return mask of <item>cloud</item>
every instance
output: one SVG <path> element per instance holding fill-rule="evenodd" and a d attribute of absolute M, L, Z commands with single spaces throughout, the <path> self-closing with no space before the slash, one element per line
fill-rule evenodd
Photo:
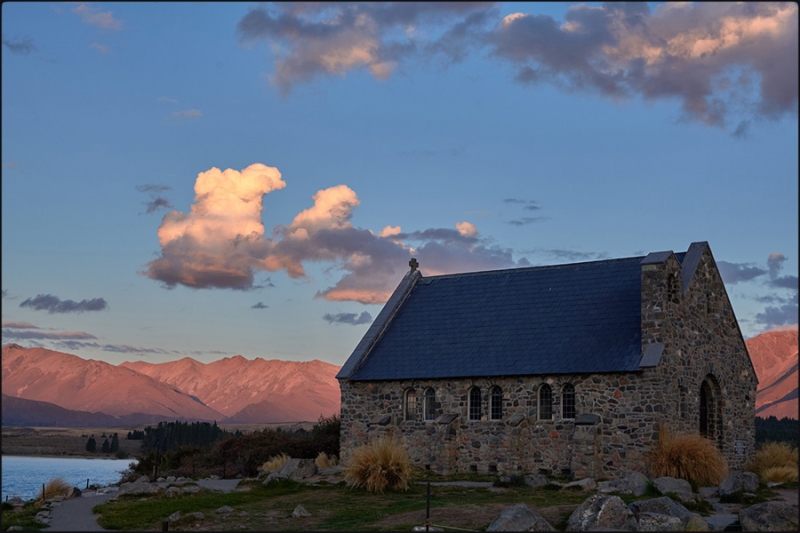
<path fill-rule="evenodd" d="M 174 206 L 168 199 L 160 197 L 155 197 L 150 201 L 143 204 L 147 206 L 146 213 L 150 214 L 162 208 L 169 209 L 174 209 Z"/>
<path fill-rule="evenodd" d="M 33 324 L 26 322 L 3 322 L 0 327 L 4 328 L 19 329 L 40 329 L 39 327 Z"/>
<path fill-rule="evenodd" d="M 516 68 L 516 80 L 526 84 L 550 83 L 566 91 L 590 91 L 615 99 L 640 96 L 648 100 L 680 99 L 685 117 L 710 125 L 724 127 L 730 112 L 741 109 L 761 117 L 776 117 L 797 112 L 798 85 L 798 9 L 795 3 L 680 3 L 658 5 L 651 14 L 648 4 L 610 3 L 599 7 L 578 4 L 570 7 L 562 25 L 549 16 L 518 13 L 506 17 L 486 38 L 492 56 L 506 61 Z M 743 136 L 746 123 L 736 131 Z"/>
<path fill-rule="evenodd" d="M 270 307 L 262 302 L 258 302 L 258 303 L 250 307 L 253 309 L 268 309 L 266 308 Z"/>
<path fill-rule="evenodd" d="M 196 119 L 202 117 L 202 111 L 195 109 L 189 109 L 187 110 L 182 110 L 173 112 L 172 116 L 179 119 L 185 119 L 189 120 Z"/>
<path fill-rule="evenodd" d="M 2 289 L 2 298 L 7 298 L 9 293 L 7 289 Z"/>
<path fill-rule="evenodd" d="M 509 221 L 508 224 L 517 226 L 521 226 L 530 224 L 546 220 L 547 220 L 551 217 L 522 217 L 524 218 Z"/>
<path fill-rule="evenodd" d="M 35 310 L 45 310 L 49 313 L 62 313 L 96 311 L 107 309 L 107 303 L 103 298 L 85 299 L 78 302 L 71 300 L 61 300 L 56 296 L 49 294 L 40 294 L 33 298 L 28 298 L 21 303 L 19 307 L 29 307 Z"/>
<path fill-rule="evenodd" d="M 530 202 L 530 204 L 525 206 L 524 209 L 527 210 L 534 211 L 539 210 L 542 208 L 532 202 Z"/>
<path fill-rule="evenodd" d="M 73 12 L 80 14 L 82 19 L 85 23 L 94 25 L 113 31 L 117 31 L 121 29 L 122 25 L 121 21 L 114 18 L 112 12 L 100 12 L 97 8 L 89 6 L 85 4 L 81 4 L 72 9 Z"/>
<path fill-rule="evenodd" d="M 756 314 L 755 318 L 756 322 L 762 324 L 765 329 L 771 329 L 780 326 L 789 325 L 798 323 L 798 305 L 796 302 L 776 307 L 771 306 L 766 308 L 762 313 Z"/>
<path fill-rule="evenodd" d="M 721 276 L 724 283 L 730 285 L 750 280 L 756 277 L 766 274 L 767 270 L 753 266 L 747 263 L 733 263 L 725 261 L 717 261 L 717 265 Z"/>
<path fill-rule="evenodd" d="M 2 36 L 2 44 L 11 52 L 15 54 L 26 55 L 32 52 L 38 51 L 38 49 L 31 38 L 26 37 L 21 39 L 12 40 Z"/>
<path fill-rule="evenodd" d="M 158 102 L 173 103 L 177 104 L 178 102 L 178 100 L 169 98 L 164 96 L 162 96 L 158 98 Z"/>
<path fill-rule="evenodd" d="M 332 324 L 342 324 L 357 325 L 370 323 L 372 321 L 372 317 L 368 312 L 364 311 L 359 316 L 355 313 L 339 313 L 335 315 L 329 314 L 325 314 L 322 318 Z"/>
<path fill-rule="evenodd" d="M 309 82 L 320 76 L 344 76 L 352 70 L 366 70 L 376 79 L 383 80 L 388 79 L 404 60 L 421 55 L 443 55 L 452 63 L 461 60 L 470 42 L 475 42 L 475 29 L 485 22 L 492 4 L 459 2 L 449 3 L 307 3 L 277 4 L 256 7 L 239 21 L 237 30 L 243 43 L 250 44 L 259 38 L 269 41 L 276 56 L 275 73 L 269 79 L 286 96 L 296 84 Z M 438 40 L 431 41 L 425 36 L 443 25 L 445 29 Z"/>
<path fill-rule="evenodd" d="M 10 340 L 73 340 L 96 339 L 98 338 L 91 334 L 83 332 L 63 332 L 47 333 L 36 331 L 16 331 L 13 329 L 2 329 L 2 338 Z"/>
<path fill-rule="evenodd" d="M 538 250 L 562 260 L 573 262 L 596 260 L 607 258 L 608 254 L 604 252 L 582 252 L 563 249 L 546 249 L 542 250 Z"/>
<path fill-rule="evenodd" d="M 89 47 L 96 50 L 103 54 L 108 54 L 110 51 L 110 47 L 106 45 L 102 45 L 98 43 L 95 42 Z"/>
<path fill-rule="evenodd" d="M 155 184 L 147 184 L 143 185 L 137 185 L 136 189 L 141 192 L 148 192 L 159 193 L 167 191 L 172 189 L 171 186 Z"/>
<path fill-rule="evenodd" d="M 162 355 L 172 355 L 182 353 L 176 350 L 166 350 L 158 348 L 144 348 L 121 344 L 101 344 L 94 342 L 85 342 L 77 340 L 64 340 L 53 343 L 54 345 L 61 348 L 75 351 L 86 348 L 93 349 L 98 349 L 106 352 L 119 353 L 133 353 L 143 355 L 153 354 Z"/>
<path fill-rule="evenodd" d="M 798 276 L 778 276 L 783 268 L 783 264 L 787 259 L 783 254 L 773 253 L 768 256 L 767 264 L 769 271 L 769 275 L 770 279 L 768 283 L 772 288 L 798 289 Z"/>
<path fill-rule="evenodd" d="M 470 223 L 459 223 L 455 229 L 433 228 L 404 233 L 399 226 L 387 226 L 377 235 L 369 229 L 355 227 L 351 221 L 354 210 L 360 203 L 355 191 L 342 184 L 318 191 L 313 197 L 313 205 L 297 214 L 289 225 L 275 225 L 270 236 L 266 236 L 261 219 L 263 195 L 286 186 L 277 169 L 260 164 L 254 164 L 240 172 L 230 169 L 223 172 L 215 168 L 199 174 L 195 187 L 195 203 L 188 214 L 176 211 L 165 214 L 158 232 L 161 249 L 160 257 L 149 263 L 141 273 L 171 288 L 179 284 L 194 288 L 254 289 L 255 272 L 284 270 L 291 278 L 306 278 L 305 263 L 328 263 L 327 271 L 339 270 L 345 272 L 335 284 L 317 292 L 315 298 L 376 304 L 386 301 L 407 269 L 412 253 L 419 261 L 424 275 L 505 268 L 514 266 L 511 250 L 490 245 L 479 236 L 477 227 Z M 406 241 L 418 243 L 416 247 L 409 246 Z"/>
<path fill-rule="evenodd" d="M 502 200 L 505 203 L 515 203 L 522 204 L 526 203 L 526 200 L 514 198 L 507 198 Z"/>
<path fill-rule="evenodd" d="M 162 197 L 159 193 L 173 189 L 170 186 L 154 184 L 147 184 L 143 185 L 137 185 L 136 189 L 141 192 L 146 192 L 150 193 L 151 200 L 148 202 L 143 202 L 147 208 L 145 213 L 150 214 L 162 208 L 170 209 L 174 209 L 174 205 L 166 198 Z"/>

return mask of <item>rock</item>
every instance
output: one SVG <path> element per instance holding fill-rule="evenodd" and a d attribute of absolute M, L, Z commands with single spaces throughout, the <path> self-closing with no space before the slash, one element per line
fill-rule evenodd
<path fill-rule="evenodd" d="M 512 480 L 511 476 L 505 475 L 501 476 L 500 475 L 499 482 L 502 484 L 510 484 Z"/>
<path fill-rule="evenodd" d="M 173 498 L 177 495 L 181 493 L 181 489 L 177 487 L 169 487 L 166 491 L 165 493 L 168 498 Z"/>
<path fill-rule="evenodd" d="M 65 496 L 63 495 L 57 495 L 47 501 L 52 502 L 61 502 L 65 500 Z"/>
<path fill-rule="evenodd" d="M 739 512 L 739 522 L 742 526 L 744 531 L 797 531 L 798 527 L 798 516 L 797 509 L 789 504 L 781 502 L 771 501 L 751 506 Z"/>
<path fill-rule="evenodd" d="M 204 519 L 205 517 L 205 515 L 201 512 L 191 512 L 193 513 L 189 513 L 185 516 L 195 519 Z"/>
<path fill-rule="evenodd" d="M 12 498 L 7 502 L 7 503 L 15 507 L 21 507 L 25 505 L 25 503 L 20 497 L 16 496 Z"/>
<path fill-rule="evenodd" d="M 692 519 L 692 513 L 681 504 L 666 496 L 657 498 L 632 502 L 628 507 L 637 518 L 643 513 L 652 513 L 665 515 L 679 518 L 683 527 Z"/>
<path fill-rule="evenodd" d="M 240 473 L 238 473 L 235 477 L 235 479 L 242 479 L 244 476 Z"/>
<path fill-rule="evenodd" d="M 182 515 L 180 511 L 176 511 L 167 518 L 168 522 L 173 522 L 177 521 L 181 519 Z"/>
<path fill-rule="evenodd" d="M 689 531 L 709 531 L 710 529 L 709 525 L 703 517 L 693 512 L 691 517 L 684 527 L 684 530 Z"/>
<path fill-rule="evenodd" d="M 324 476 L 337 475 L 342 473 L 342 467 L 338 465 L 330 467 L 324 468 L 318 468 L 318 474 Z"/>
<path fill-rule="evenodd" d="M 131 483 L 123 483 L 119 488 L 119 494 L 149 494 L 156 493 L 159 491 L 159 487 L 156 483 L 143 482 L 138 481 Z"/>
<path fill-rule="evenodd" d="M 211 475 L 209 478 L 209 479 L 214 480 L 219 480 L 220 478 L 220 476 L 216 475 Z"/>
<path fill-rule="evenodd" d="M 11 526 L 5 531 L 22 531 L 25 529 L 21 526 Z"/>
<path fill-rule="evenodd" d="M 229 506 L 226 505 L 221 507 L 216 510 L 217 513 L 224 514 L 229 513 L 233 511 L 233 508 Z"/>
<path fill-rule="evenodd" d="M 499 515 L 489 526 L 487 531 L 555 531 L 555 529 L 542 517 L 533 511 L 525 504 L 517 504 L 504 509 Z"/>
<path fill-rule="evenodd" d="M 544 475 L 540 474 L 533 474 L 525 476 L 524 481 L 526 485 L 534 488 L 544 486 L 548 484 L 548 480 Z"/>
<path fill-rule="evenodd" d="M 758 487 L 758 479 L 757 475 L 751 472 L 744 472 L 732 471 L 728 477 L 719 485 L 718 492 L 720 496 L 726 496 L 740 491 L 751 492 L 756 491 Z"/>
<path fill-rule="evenodd" d="M 313 459 L 300 459 L 293 470 L 288 475 L 289 479 L 296 481 L 300 481 L 313 476 L 317 473 L 317 467 Z M 284 469 L 281 469 L 281 473 L 283 473 Z"/>
<path fill-rule="evenodd" d="M 305 517 L 311 516 L 311 512 L 310 514 L 302 505 L 297 505 L 292 514 L 292 517 L 296 518 Z"/>
<path fill-rule="evenodd" d="M 183 487 L 182 486 L 181 492 L 186 493 L 196 493 L 203 489 L 196 485 L 188 485 Z"/>
<path fill-rule="evenodd" d="M 176 477 L 171 475 L 166 477 L 165 481 L 169 483 L 176 481 Z"/>
<path fill-rule="evenodd" d="M 571 531 L 586 531 L 601 528 L 612 528 L 618 530 L 624 530 L 635 531 L 637 525 L 633 513 L 619 497 L 600 494 L 595 494 L 583 502 L 570 516 L 566 530 Z"/>
<path fill-rule="evenodd" d="M 561 490 L 574 490 L 577 488 L 585 491 L 594 490 L 597 486 L 596 482 L 590 478 L 586 478 L 576 481 L 570 482 L 563 486 Z"/>
<path fill-rule="evenodd" d="M 426 529 L 426 526 L 414 526 L 411 531 L 416 532 L 437 531 L 444 531 L 444 529 L 438 527 L 432 526 L 428 526 Z"/>
<path fill-rule="evenodd" d="M 149 477 L 145 475 L 141 475 L 137 480 L 136 479 L 134 483 L 149 483 Z"/>
<path fill-rule="evenodd" d="M 683 528 L 683 524 L 681 519 L 677 517 L 662 514 L 645 512 L 639 514 L 637 531 L 677 531 Z"/>
<path fill-rule="evenodd" d="M 71 487 L 67 492 L 65 499 L 72 499 L 78 497 L 80 497 L 82 494 L 81 490 L 76 487 Z"/>
<path fill-rule="evenodd" d="M 632 494 L 638 496 L 644 495 L 647 491 L 649 480 L 645 475 L 640 472 L 633 472 L 624 478 L 600 483 L 598 487 L 599 492 L 606 493 L 616 492 L 623 494 Z"/>
<path fill-rule="evenodd" d="M 657 489 L 664 495 L 673 494 L 682 501 L 695 501 L 695 496 L 692 491 L 691 484 L 685 480 L 668 477 L 662 477 L 654 480 L 654 483 Z"/>
<path fill-rule="evenodd" d="M 166 480 L 166 478 L 162 477 L 158 477 L 156 481 L 159 482 L 165 482 Z"/>

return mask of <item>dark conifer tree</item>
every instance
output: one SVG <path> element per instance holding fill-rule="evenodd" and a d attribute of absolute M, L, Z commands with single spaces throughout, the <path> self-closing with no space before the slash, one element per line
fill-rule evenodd
<path fill-rule="evenodd" d="M 96 450 L 96 442 L 93 436 L 91 436 L 88 440 L 86 446 L 86 451 L 91 452 L 95 452 Z"/>

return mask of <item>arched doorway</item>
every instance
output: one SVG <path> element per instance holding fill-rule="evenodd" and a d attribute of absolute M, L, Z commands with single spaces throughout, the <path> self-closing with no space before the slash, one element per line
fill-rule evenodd
<path fill-rule="evenodd" d="M 709 439 L 716 441 L 717 445 L 721 447 L 723 441 L 722 434 L 723 423 L 722 422 L 722 401 L 719 387 L 716 378 L 710 374 L 705 377 L 700 387 L 699 410 L 699 431 L 701 435 Z"/>

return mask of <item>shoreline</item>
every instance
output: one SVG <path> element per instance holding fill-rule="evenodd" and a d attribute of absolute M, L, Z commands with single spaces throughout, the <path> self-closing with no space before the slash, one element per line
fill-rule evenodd
<path fill-rule="evenodd" d="M 106 460 L 125 461 L 139 461 L 133 456 L 123 459 L 115 457 L 102 457 L 82 455 L 65 455 L 43 454 L 37 454 L 33 453 L 29 454 L 7 453 L 0 453 L 0 457 L 20 457 L 43 458 L 72 459 Z"/>

